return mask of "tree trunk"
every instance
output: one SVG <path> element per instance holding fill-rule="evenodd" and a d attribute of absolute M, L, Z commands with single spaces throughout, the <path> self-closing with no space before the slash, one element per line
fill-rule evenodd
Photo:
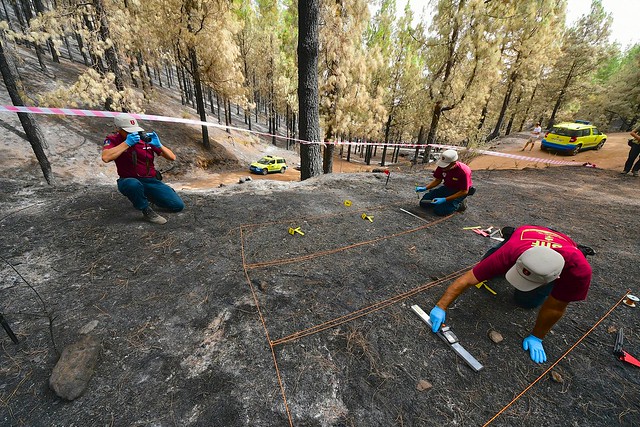
<path fill-rule="evenodd" d="M 419 132 L 417 140 L 417 145 L 418 145 L 415 149 L 414 158 L 412 162 L 413 165 L 417 164 L 421 147 L 424 141 L 424 126 L 422 125 L 419 130 Z M 423 159 L 423 163 L 425 163 L 424 161 Z"/>
<path fill-rule="evenodd" d="M 47 43 L 48 47 L 52 56 L 52 60 L 57 63 L 60 63 L 60 60 L 56 50 L 55 49 L 52 38 L 48 38 Z M 42 14 L 46 13 L 47 10 L 42 0 L 34 0 L 35 7 L 37 12 Z"/>
<path fill-rule="evenodd" d="M 105 56 L 109 70 L 109 71 L 113 73 L 115 78 L 114 81 L 117 91 L 124 91 L 124 80 L 116 49 L 114 44 L 111 44 L 105 51 Z M 98 20 L 100 23 L 99 31 L 102 41 L 106 43 L 112 39 L 110 34 L 109 23 L 104 7 L 103 0 L 93 0 L 93 2 Z M 105 104 L 105 109 L 109 110 L 113 109 L 113 98 L 108 98 Z"/>
<path fill-rule="evenodd" d="M 509 135 L 510 134 L 517 111 L 517 108 L 521 100 L 522 92 L 521 90 L 516 99 L 514 107 L 505 131 L 505 135 Z"/>
<path fill-rule="evenodd" d="M 201 84 L 200 73 L 198 64 L 196 51 L 194 47 L 190 47 L 189 50 L 190 63 L 192 68 L 191 73 L 194 80 L 196 104 L 197 104 L 197 109 L 201 121 L 206 122 L 206 114 Z M 203 146 L 208 149 L 210 146 L 208 131 L 208 126 L 202 124 L 202 136 Z"/>
<path fill-rule="evenodd" d="M 301 171 L 301 180 L 321 175 L 322 171 L 321 157 L 319 141 L 320 141 L 318 83 L 317 63 L 318 59 L 318 40 L 319 0 L 300 0 L 298 7 L 299 17 L 298 21 L 299 33 L 297 50 L 298 56 L 298 81 L 299 117 L 299 129 L 300 139 L 311 143 L 302 143 L 300 149 Z"/>
<path fill-rule="evenodd" d="M 507 109 L 509 105 L 514 86 L 518 76 L 517 72 L 513 71 L 509 78 L 507 87 L 500 112 L 493 131 L 488 135 L 486 141 L 489 141 L 496 138 L 500 135 L 500 129 L 502 126 Z M 519 53 L 516 60 L 517 64 L 519 57 Z"/>
<path fill-rule="evenodd" d="M 387 145 L 389 142 L 389 136 L 391 127 L 392 119 L 392 115 L 390 114 L 388 118 L 387 122 L 385 126 L 385 138 L 382 155 L 381 158 L 380 166 L 385 166 L 385 162 L 387 149 Z"/>
<path fill-rule="evenodd" d="M 567 89 L 569 86 L 573 78 L 573 71 L 577 65 L 575 60 L 571 67 L 563 85 L 562 89 L 561 89 L 553 109 L 551 116 L 548 121 L 547 128 L 551 128 L 555 122 L 555 117 L 558 111 Z"/>
<path fill-rule="evenodd" d="M 333 156 L 335 149 L 335 145 L 331 144 L 325 144 L 323 156 L 323 171 L 326 175 L 332 173 L 333 163 Z M 333 136 L 333 131 L 331 127 L 329 127 L 325 141 L 330 143 Z"/>
<path fill-rule="evenodd" d="M 429 133 L 428 132 L 426 143 L 430 145 L 435 143 L 437 129 L 442 112 L 442 107 L 441 102 L 437 102 L 434 106 Z M 430 152 L 431 147 L 429 146 L 425 151 L 423 159 L 423 163 L 427 163 Z"/>
<path fill-rule="evenodd" d="M 44 151 L 45 141 L 42 133 L 37 123 L 31 114 L 19 113 L 17 114 L 43 173 L 44 177 L 49 185 L 54 185 L 54 178 L 50 164 Z M 13 104 L 17 106 L 25 106 L 21 96 L 22 86 L 19 75 L 14 73 L 14 67 L 10 53 L 6 51 L 4 36 L 3 34 L 0 40 L 0 69 L 4 82 Z"/>

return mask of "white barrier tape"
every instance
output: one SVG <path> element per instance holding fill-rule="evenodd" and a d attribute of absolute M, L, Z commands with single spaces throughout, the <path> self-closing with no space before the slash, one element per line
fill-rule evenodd
<path fill-rule="evenodd" d="M 459 150 L 466 149 L 465 147 L 437 144 L 391 143 L 383 144 L 374 142 L 330 141 L 314 142 L 262 132 L 197 120 L 144 114 L 127 113 L 139 120 L 156 121 L 163 122 L 189 124 L 227 129 L 264 136 L 290 140 L 305 144 L 345 145 L 364 146 L 384 145 L 392 147 L 413 148 L 420 148 L 430 146 L 434 147 Z M 0 113 L 23 113 L 49 115 L 56 115 L 89 117 L 112 118 L 123 113 L 119 112 L 65 108 L 56 108 L 25 106 L 0 105 Z M 532 162 L 539 162 L 560 165 L 582 165 L 575 161 L 566 161 L 550 159 L 544 159 L 513 154 L 475 149 L 468 149 L 481 154 Z"/>

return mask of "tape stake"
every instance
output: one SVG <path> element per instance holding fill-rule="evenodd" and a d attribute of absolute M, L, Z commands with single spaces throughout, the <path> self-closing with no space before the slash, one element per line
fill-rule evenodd
<path fill-rule="evenodd" d="M 304 235 L 305 233 L 301 231 L 301 227 L 298 227 L 294 228 L 290 227 L 288 230 L 289 234 L 293 235 L 297 233 L 297 234 Z"/>
<path fill-rule="evenodd" d="M 368 221 L 373 222 L 373 218 L 374 218 L 373 216 L 369 216 L 365 213 L 362 213 L 361 218 L 365 220 L 370 220 Z"/>

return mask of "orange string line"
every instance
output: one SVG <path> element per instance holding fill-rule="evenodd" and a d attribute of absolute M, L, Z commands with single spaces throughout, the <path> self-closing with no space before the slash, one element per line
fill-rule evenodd
<path fill-rule="evenodd" d="M 371 305 L 323 323 L 319 324 L 307 329 L 296 332 L 288 336 L 272 341 L 271 344 L 275 346 L 299 339 L 303 337 L 317 333 L 340 325 L 364 316 L 396 303 L 416 294 L 449 280 L 460 276 L 471 267 L 467 267 L 455 272 L 435 281 L 424 284 L 411 290 L 395 296 L 386 300 L 380 301 Z"/>
<path fill-rule="evenodd" d="M 419 227 L 388 235 L 342 247 L 329 250 L 321 251 L 293 258 L 278 259 L 270 261 L 254 263 L 245 265 L 247 269 L 253 269 L 263 267 L 288 264 L 332 254 L 362 246 L 372 244 L 381 241 L 401 236 L 422 230 L 444 221 L 454 215 L 450 213 L 450 215 L 437 219 Z"/>
<path fill-rule="evenodd" d="M 578 345 L 607 317 L 611 314 L 611 313 L 624 299 L 631 290 L 627 290 L 623 296 L 577 341 L 557 360 L 529 385 L 510 402 L 505 406 L 482 426 L 485 427 L 491 423 L 504 412 L 547 374 L 557 365 Z"/>
<path fill-rule="evenodd" d="M 267 339 L 269 343 L 277 378 L 283 400 L 284 406 L 288 419 L 290 427 L 293 427 L 293 423 L 291 413 L 288 405 L 284 386 L 280 372 L 274 348 L 269 337 L 269 333 L 263 316 L 260 307 L 255 289 L 252 284 L 246 268 L 244 247 L 243 243 L 244 237 L 242 227 L 240 231 L 241 251 L 244 275 L 250 287 L 251 291 L 258 313 L 261 322 Z"/>

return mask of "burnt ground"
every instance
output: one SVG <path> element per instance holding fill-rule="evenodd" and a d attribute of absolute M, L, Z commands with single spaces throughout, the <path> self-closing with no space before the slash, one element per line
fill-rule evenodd
<path fill-rule="evenodd" d="M 412 187 L 425 181 L 426 172 L 392 173 L 386 186 L 383 173 L 341 174 L 292 183 L 253 181 L 210 191 L 182 192 L 187 208 L 161 227 L 144 222 L 112 185 L 47 187 L 2 178 L 0 185 L 1 309 L 21 341 L 17 346 L 0 330 L 0 424 L 6 426 L 400 426 L 483 425 L 499 413 L 492 426 L 633 426 L 640 420 L 640 369 L 618 361 L 612 353 L 617 328 L 625 329 L 625 350 L 640 358 L 639 310 L 620 304 L 593 329 L 629 288 L 638 294 L 638 181 L 611 171 L 578 167 L 474 172 L 477 194 L 470 199 L 468 211 L 430 224 L 399 211 L 419 203 Z M 549 362 L 537 366 L 521 348 L 521 340 L 530 332 L 537 312 L 514 307 L 508 283 L 499 277 L 489 282 L 497 295 L 473 287 L 448 311 L 449 322 L 464 346 L 486 366 L 476 374 L 436 337 L 409 308 L 416 303 L 428 312 L 451 280 L 442 280 L 473 265 L 494 242 L 462 227 L 519 225 L 527 223 L 550 226 L 595 249 L 593 283 L 587 301 L 573 304 L 544 342 Z M 80 329 L 97 320 L 89 333 L 102 341 L 100 362 L 85 394 L 71 403 L 60 400 L 47 385 L 60 350 L 81 338 Z M 491 329 L 500 332 L 505 340 L 495 345 L 486 335 Z M 300 226 L 305 235 L 289 235 L 288 228 Z M 422 379 L 433 385 L 426 391 L 416 389 Z M 555 382 L 547 369 L 567 352 L 554 368 Z M 373 222 L 361 219 L 362 212 L 373 217 Z M 26 282 L 43 298 L 44 306 Z"/>

